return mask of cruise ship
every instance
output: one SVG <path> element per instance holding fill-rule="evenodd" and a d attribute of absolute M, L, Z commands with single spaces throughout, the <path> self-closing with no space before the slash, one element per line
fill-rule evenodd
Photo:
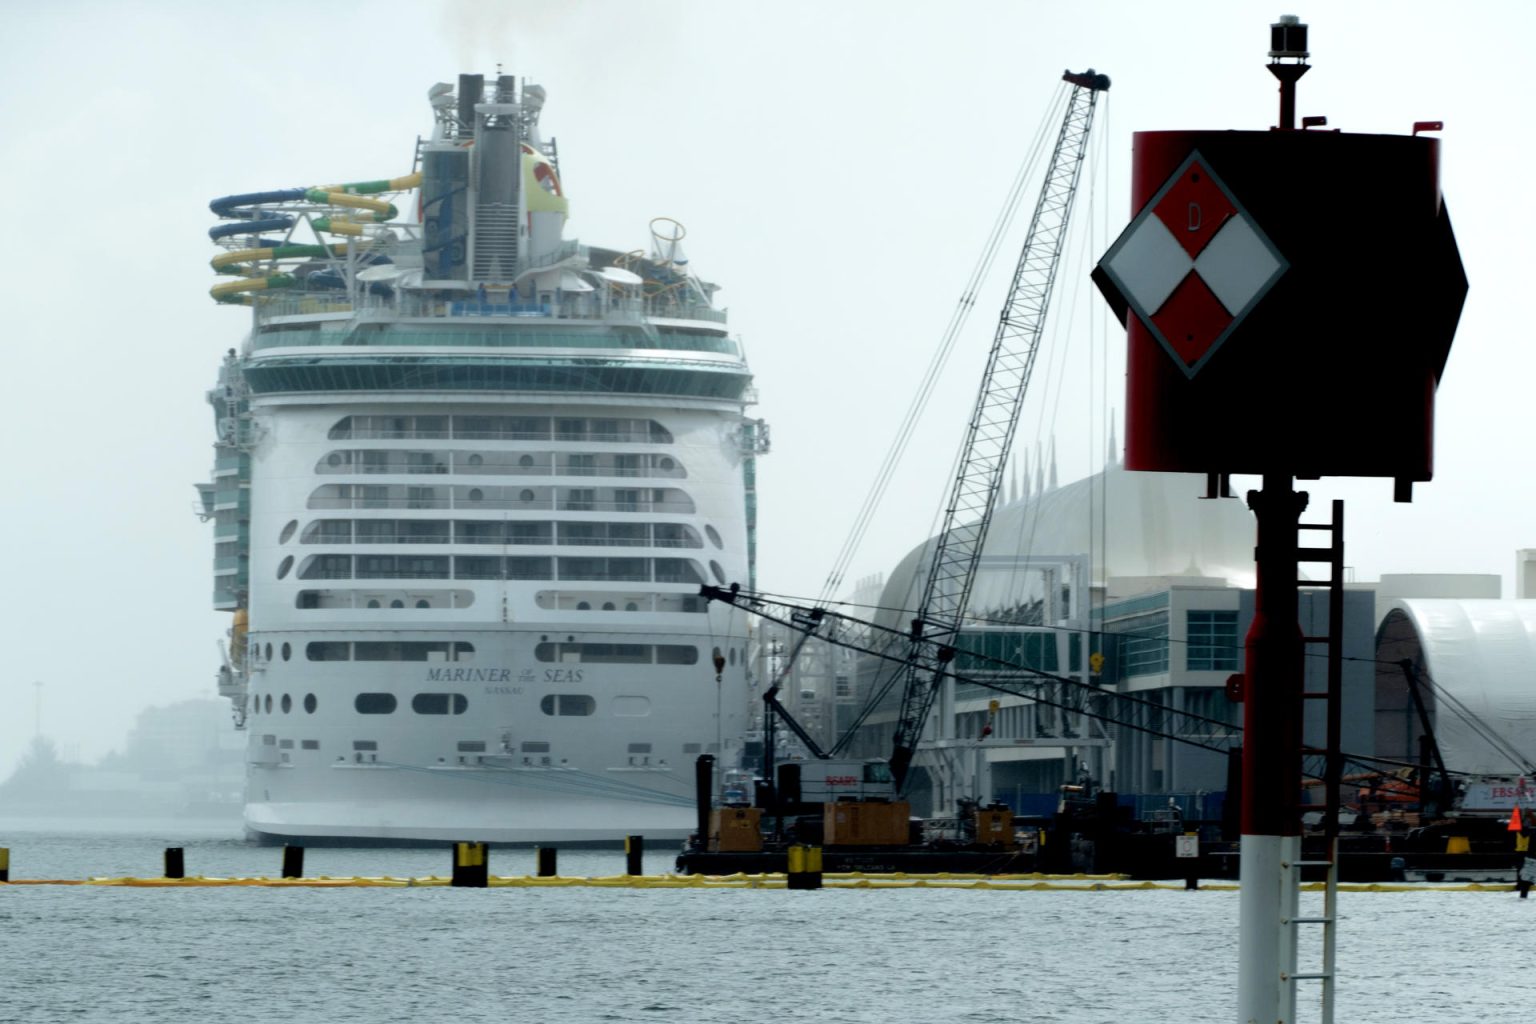
<path fill-rule="evenodd" d="M 723 770 L 739 761 L 747 722 L 747 621 L 697 597 L 699 584 L 754 581 L 755 459 L 767 450 L 767 425 L 748 415 L 755 396 L 741 345 L 682 251 L 683 226 L 659 217 L 641 246 L 603 248 L 563 237 L 568 208 L 555 140 L 539 130 L 545 89 L 501 74 L 464 76 L 428 90 L 433 130 L 416 144 L 412 173 L 391 179 L 250 193 L 213 200 L 217 301 L 248 307 L 253 320 L 242 348 L 228 350 L 210 397 L 217 432 L 212 482 L 199 485 L 202 516 L 214 524 L 214 606 L 233 615 L 219 686 L 248 735 L 244 819 L 249 834 L 268 841 L 607 842 L 629 834 L 680 838 L 693 829 L 693 762 L 712 752 Z"/>

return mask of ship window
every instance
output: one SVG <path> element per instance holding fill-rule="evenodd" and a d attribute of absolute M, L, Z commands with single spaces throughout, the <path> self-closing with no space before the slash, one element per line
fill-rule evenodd
<path fill-rule="evenodd" d="M 532 456 L 527 454 L 519 456 L 518 463 L 519 467 L 525 468 L 529 468 L 533 466 L 534 460 Z"/>
<path fill-rule="evenodd" d="M 311 714 L 315 712 L 317 705 L 315 694 L 305 694 L 303 705 L 305 712 Z"/>
<path fill-rule="evenodd" d="M 270 746 L 275 746 L 278 738 L 273 734 L 266 734 L 262 736 L 263 741 L 263 745 Z"/>
<path fill-rule="evenodd" d="M 705 529 L 706 535 L 712 544 L 717 548 L 722 548 L 723 546 L 721 537 L 717 530 L 712 526 L 706 524 Z"/>
<path fill-rule="evenodd" d="M 350 659 L 350 642 L 323 641 L 323 642 L 309 642 L 306 647 L 306 658 L 311 661 L 346 661 Z"/>
<path fill-rule="evenodd" d="M 733 666 L 736 664 L 737 654 L 737 650 L 734 648 L 729 648 L 728 655 L 729 664 Z"/>
<path fill-rule="evenodd" d="M 301 749 L 310 750 L 319 750 L 319 740 L 307 739 L 305 740 L 301 740 Z"/>
<path fill-rule="evenodd" d="M 640 606 L 632 601 L 626 601 L 624 604 L 624 610 L 628 612 L 636 612 L 640 610 Z"/>
<path fill-rule="evenodd" d="M 589 602 L 585 601 L 579 601 L 577 604 L 577 610 L 582 611 L 590 610 L 591 606 Z"/>
<path fill-rule="evenodd" d="M 354 740 L 352 746 L 355 751 L 375 751 L 378 749 L 376 741 L 366 740 Z"/>
<path fill-rule="evenodd" d="M 601 608 L 605 611 L 612 611 L 616 610 L 616 605 L 612 602 L 604 602 Z"/>
<path fill-rule="evenodd" d="M 284 557 L 277 568 L 276 577 L 280 580 L 286 577 L 293 565 L 294 561 L 294 557 L 291 555 Z"/>
<path fill-rule="evenodd" d="M 553 578 L 553 560 L 548 557 L 508 557 L 507 562 L 507 575 L 510 580 L 548 580 Z"/>
<path fill-rule="evenodd" d="M 385 693 L 359 693 L 355 699 L 354 704 L 356 711 L 361 714 L 391 714 L 396 710 L 397 700 L 393 694 Z M 373 748 L 362 748 L 354 746 L 354 749 L 375 749 Z"/>
<path fill-rule="evenodd" d="M 292 703 L 291 696 L 285 693 L 282 697 L 280 702 L 281 710 L 284 714 L 290 713 L 292 709 Z"/>
<path fill-rule="evenodd" d="M 435 693 L 418 693 L 412 699 L 412 709 L 416 714 L 431 715 L 464 714 L 467 709 L 467 698 L 461 694 Z"/>
<path fill-rule="evenodd" d="M 283 661 L 290 661 L 292 652 L 291 643 L 284 641 L 281 646 L 281 656 Z"/>
<path fill-rule="evenodd" d="M 548 753 L 551 748 L 549 743 L 545 741 L 522 741 L 520 750 L 524 753 Z"/>
<path fill-rule="evenodd" d="M 467 465 L 474 467 L 480 467 L 483 463 L 483 456 L 477 453 L 472 453 L 467 458 Z"/>
<path fill-rule="evenodd" d="M 662 457 L 658 462 L 659 467 L 664 470 L 669 471 L 675 468 L 675 463 L 673 459 L 669 457 Z"/>
<path fill-rule="evenodd" d="M 418 599 L 416 602 L 415 607 L 419 609 L 430 608 L 431 606 L 430 602 L 424 599 Z"/>
<path fill-rule="evenodd" d="M 540 708 L 543 713 L 550 716 L 573 717 L 581 717 L 594 715 L 596 704 L 594 697 L 584 695 L 558 694 L 544 696 L 540 703 Z"/>
<path fill-rule="evenodd" d="M 700 743 L 685 743 L 683 746 L 683 754 L 697 754 L 701 752 L 703 745 Z"/>
<path fill-rule="evenodd" d="M 272 713 L 273 703 L 271 694 L 266 694 L 264 700 L 264 704 L 263 713 L 268 714 Z"/>
<path fill-rule="evenodd" d="M 698 649 L 690 645 L 664 645 L 657 645 L 657 663 L 662 664 L 687 665 L 697 664 L 698 659 Z"/>
<path fill-rule="evenodd" d="M 711 560 L 709 564 L 710 569 L 718 584 L 725 585 L 726 581 L 726 577 L 723 569 L 717 561 Z"/>
<path fill-rule="evenodd" d="M 473 502 L 478 502 L 483 500 L 484 496 L 483 491 L 478 488 L 471 488 L 468 492 L 468 499 Z M 524 500 L 532 500 L 531 492 L 523 492 L 528 495 Z"/>
<path fill-rule="evenodd" d="M 283 528 L 279 536 L 278 543 L 281 544 L 288 542 L 292 537 L 298 526 L 297 520 L 290 520 Z"/>
<path fill-rule="evenodd" d="M 485 741 L 476 740 L 474 741 L 458 741 L 456 747 L 457 751 L 461 753 L 484 753 L 487 748 Z"/>
<path fill-rule="evenodd" d="M 381 607 L 381 602 L 377 599 L 369 599 L 366 606 L 370 609 L 377 609 Z"/>
<path fill-rule="evenodd" d="M 534 501 L 535 497 L 533 490 L 529 489 L 522 489 L 519 493 L 519 500 L 526 503 Z"/>
<path fill-rule="evenodd" d="M 390 607 L 393 609 L 400 609 L 404 607 L 403 600 L 396 599 L 391 601 Z"/>
<path fill-rule="evenodd" d="M 427 641 L 379 642 L 358 641 L 355 645 L 355 656 L 357 661 L 438 661 L 471 660 L 475 648 L 467 642 Z"/>
<path fill-rule="evenodd" d="M 633 754 L 648 754 L 652 752 L 652 744 L 648 743 L 630 743 L 628 746 L 628 753 Z"/>

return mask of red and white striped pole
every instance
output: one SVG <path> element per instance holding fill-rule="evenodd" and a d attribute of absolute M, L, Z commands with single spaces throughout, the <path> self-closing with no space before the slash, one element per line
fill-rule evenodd
<path fill-rule="evenodd" d="M 1303 640 L 1298 621 L 1298 523 L 1308 495 L 1293 490 L 1290 475 L 1265 474 L 1262 490 L 1248 492 L 1248 503 L 1257 521 L 1255 617 L 1245 639 L 1243 783 L 1241 810 L 1239 1020 L 1245 1024 L 1290 1024 L 1294 1021 L 1297 944 L 1293 922 L 1297 908 L 1297 861 L 1300 857 L 1299 770 L 1302 740 Z"/>

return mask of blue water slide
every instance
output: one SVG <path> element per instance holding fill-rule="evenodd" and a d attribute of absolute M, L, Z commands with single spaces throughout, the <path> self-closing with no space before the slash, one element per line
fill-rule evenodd
<path fill-rule="evenodd" d="M 297 221 L 294 217 L 251 208 L 262 204 L 305 200 L 306 189 L 296 188 L 226 196 L 210 200 L 209 209 L 220 218 L 243 218 L 232 223 L 216 225 L 209 229 L 209 237 L 214 240 L 235 235 L 252 234 L 264 231 L 280 231 L 288 229 Z"/>

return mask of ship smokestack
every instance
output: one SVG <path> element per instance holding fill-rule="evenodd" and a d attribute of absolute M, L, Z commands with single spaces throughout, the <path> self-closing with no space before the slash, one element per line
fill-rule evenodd
<path fill-rule="evenodd" d="M 461 138 L 473 138 L 475 131 L 475 107 L 482 99 L 484 88 L 484 74 L 460 74 L 458 93 L 458 117 Z"/>

